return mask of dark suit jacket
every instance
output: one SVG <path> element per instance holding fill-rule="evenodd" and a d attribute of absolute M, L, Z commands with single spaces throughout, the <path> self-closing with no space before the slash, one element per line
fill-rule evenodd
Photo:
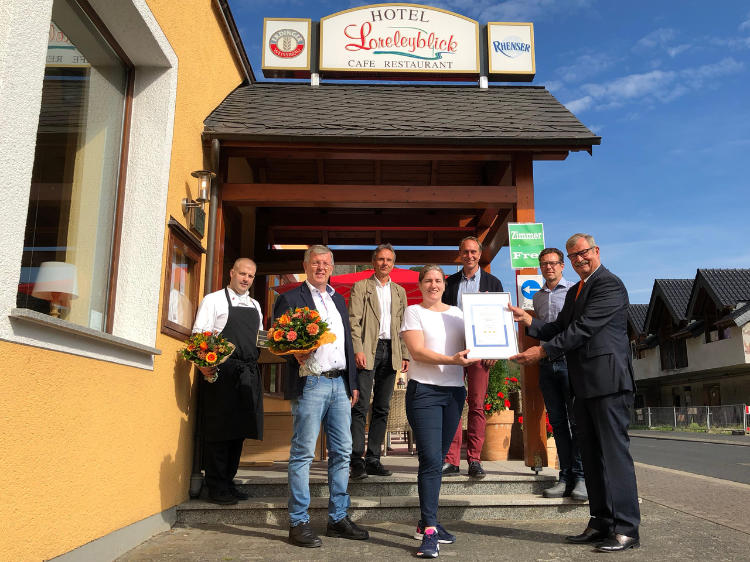
<path fill-rule="evenodd" d="M 625 391 L 635 391 L 635 386 L 629 341 L 627 334 L 627 312 L 629 303 L 626 289 L 621 280 L 601 265 L 598 270 L 588 278 L 576 300 L 576 295 L 580 281 L 569 289 L 563 308 L 555 321 L 545 324 L 535 317 L 527 331 L 530 336 L 547 341 L 542 346 L 549 357 L 554 358 L 565 354 L 568 366 L 570 384 L 576 397 L 589 398 Z"/>
<path fill-rule="evenodd" d="M 453 306 L 457 306 L 458 289 L 462 278 L 463 268 L 457 272 L 449 276 L 446 280 L 446 289 L 443 294 L 442 301 L 446 304 Z M 503 288 L 500 280 L 491 274 L 482 270 L 480 274 L 479 292 L 502 292 Z"/>
<path fill-rule="evenodd" d="M 351 397 L 351 391 L 358 388 L 356 365 L 354 359 L 348 311 L 343 297 L 336 292 L 332 297 L 344 325 L 345 340 L 346 369 L 349 375 L 344 377 L 344 382 L 348 393 Z M 293 309 L 307 306 L 311 309 L 317 310 L 315 303 L 307 283 L 303 282 L 300 286 L 280 295 L 274 306 L 274 318 L 277 318 L 289 309 Z M 302 395 L 305 382 L 305 378 L 299 376 L 299 364 L 292 354 L 287 359 L 287 364 L 284 395 L 285 399 L 295 399 Z"/>

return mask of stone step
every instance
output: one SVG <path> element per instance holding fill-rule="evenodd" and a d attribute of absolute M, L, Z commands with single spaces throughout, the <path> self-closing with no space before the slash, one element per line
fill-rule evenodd
<path fill-rule="evenodd" d="M 584 519 L 588 516 L 588 503 L 572 501 L 568 498 L 550 499 L 531 494 L 445 494 L 441 490 L 440 505 L 440 519 L 445 520 L 480 520 L 497 519 L 520 520 L 569 518 Z M 177 523 L 188 526 L 207 524 L 269 525 L 284 526 L 288 525 L 287 498 L 283 497 L 258 497 L 230 506 L 221 506 L 200 500 L 192 500 L 177 507 Z M 419 501 L 416 495 L 410 496 L 352 496 L 349 514 L 354 521 L 365 522 L 397 521 L 402 522 L 415 522 L 420 518 Z M 327 519 L 328 497 L 312 497 L 309 510 L 310 517 L 315 526 L 324 528 Z"/>
<path fill-rule="evenodd" d="M 486 478 L 478 480 L 462 475 L 442 478 L 441 497 L 456 494 L 463 495 L 541 494 L 543 490 L 554 483 L 555 475 L 500 475 L 489 473 Z M 349 482 L 348 490 L 351 497 L 392 496 L 418 496 L 416 475 L 409 476 L 373 477 Z M 253 498 L 268 497 L 288 497 L 288 481 L 286 477 L 257 480 L 250 478 L 237 478 L 235 481 L 238 488 Z M 327 482 L 324 478 L 310 478 L 310 497 L 328 497 L 329 493 Z"/>

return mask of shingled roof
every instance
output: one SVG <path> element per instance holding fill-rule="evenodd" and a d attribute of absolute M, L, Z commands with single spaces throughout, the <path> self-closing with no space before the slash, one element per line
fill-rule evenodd
<path fill-rule="evenodd" d="M 641 335 L 644 331 L 644 327 L 649 306 L 648 304 L 630 304 L 628 310 L 628 320 L 636 334 Z"/>
<path fill-rule="evenodd" d="M 305 84 L 255 83 L 238 87 L 204 121 L 204 135 L 209 138 L 257 140 L 302 140 L 316 142 L 380 142 L 395 140 L 401 143 L 444 144 L 457 141 L 478 146 L 555 146 L 564 149 L 589 149 L 602 140 L 595 135 L 543 87 L 529 86 L 500 86 L 481 89 L 475 86 L 352 84 L 326 84 L 316 87 Z"/>
<path fill-rule="evenodd" d="M 658 317 L 661 313 L 661 302 L 674 322 L 678 324 L 687 319 L 687 311 L 693 285 L 693 279 L 656 279 L 653 288 L 646 318 L 644 325 L 644 331 L 651 333 L 655 333 L 658 329 Z"/>
<path fill-rule="evenodd" d="M 730 309 L 742 304 L 750 302 L 750 269 L 698 269 L 690 297 L 688 311 L 691 315 L 701 289 L 705 291 L 716 307 L 720 309 Z"/>

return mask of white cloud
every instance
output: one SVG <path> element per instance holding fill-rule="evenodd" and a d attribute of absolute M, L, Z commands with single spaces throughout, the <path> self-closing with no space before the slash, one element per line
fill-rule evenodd
<path fill-rule="evenodd" d="M 569 82 L 576 82 L 588 77 L 593 76 L 610 67 L 616 62 L 615 59 L 604 53 L 599 53 L 595 54 L 586 54 L 578 56 L 572 64 L 558 68 L 556 72 L 561 76 L 562 80 Z"/>
<path fill-rule="evenodd" d="M 592 5 L 596 0 L 507 0 L 500 2 L 496 0 L 437 0 L 430 3 L 431 5 L 445 9 L 468 16 L 483 22 L 490 21 L 530 21 L 544 19 L 548 19 L 554 15 L 562 12 L 569 13 L 577 9 L 586 8 Z"/>
<path fill-rule="evenodd" d="M 657 47 L 662 47 L 668 44 L 676 35 L 675 30 L 670 28 L 660 28 L 651 32 L 637 41 L 633 48 L 636 50 L 648 50 Z"/>
<path fill-rule="evenodd" d="M 594 99 L 590 96 L 586 96 L 571 101 L 564 104 L 570 112 L 575 114 L 584 111 L 590 107 L 593 103 Z"/>
<path fill-rule="evenodd" d="M 669 47 L 666 49 L 669 56 L 672 58 L 676 57 L 679 54 L 691 48 L 693 46 L 690 44 L 683 44 L 673 47 Z"/>
<path fill-rule="evenodd" d="M 589 83 L 582 85 L 580 89 L 586 95 L 565 104 L 574 114 L 592 108 L 603 109 L 619 107 L 631 102 L 648 103 L 668 103 L 723 76 L 739 73 L 744 67 L 744 63 L 728 57 L 715 63 L 674 71 L 654 70 L 646 73 L 632 74 L 616 78 L 605 83 Z"/>
<path fill-rule="evenodd" d="M 742 22 L 739 26 L 739 30 L 741 31 L 750 30 L 750 13 L 748 13 L 747 18 L 746 20 Z"/>

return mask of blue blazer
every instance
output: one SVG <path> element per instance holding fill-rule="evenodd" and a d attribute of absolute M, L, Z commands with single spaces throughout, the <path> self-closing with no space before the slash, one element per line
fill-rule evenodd
<path fill-rule="evenodd" d="M 620 279 L 601 265 L 585 284 L 576 300 L 576 294 L 581 281 L 569 289 L 562 309 L 555 321 L 546 324 L 535 317 L 527 331 L 529 336 L 547 341 L 542 345 L 549 357 L 554 358 L 565 354 L 568 366 L 570 385 L 575 396 L 586 399 L 625 391 L 634 391 L 635 387 L 630 346 L 627 334 L 627 314 L 629 303 L 626 288 Z"/>
<path fill-rule="evenodd" d="M 332 297 L 344 325 L 345 338 L 346 369 L 349 375 L 343 377 L 347 392 L 351 398 L 351 391 L 358 388 L 358 382 L 352 342 L 348 310 L 344 298 L 336 292 Z M 303 282 L 300 286 L 280 295 L 274 306 L 274 318 L 278 318 L 289 309 L 306 307 L 317 310 L 315 303 L 307 283 Z M 299 364 L 292 354 L 286 357 L 287 363 L 284 391 L 284 398 L 288 400 L 295 399 L 302 395 L 305 383 L 305 377 L 299 377 Z"/>

